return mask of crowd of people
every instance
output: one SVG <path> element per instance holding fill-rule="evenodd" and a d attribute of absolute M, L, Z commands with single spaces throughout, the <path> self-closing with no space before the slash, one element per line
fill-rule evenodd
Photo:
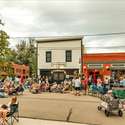
<path fill-rule="evenodd" d="M 97 78 L 95 83 L 91 76 L 87 77 L 83 75 L 81 76 L 75 76 L 72 78 L 67 78 L 59 84 L 60 83 L 56 82 L 50 83 L 47 76 L 43 76 L 39 77 L 38 78 L 36 81 L 32 81 L 31 85 L 29 87 L 30 92 L 34 93 L 49 92 L 55 92 L 64 93 L 73 91 L 73 94 L 76 95 L 80 95 L 81 92 L 85 94 L 86 94 L 90 91 L 94 91 L 94 90 L 99 92 L 101 94 L 106 94 L 108 90 L 111 90 L 113 86 L 119 86 L 124 87 L 125 85 L 125 77 L 123 76 L 119 77 L 119 79 L 113 79 L 110 77 L 106 77 L 102 79 L 99 75 Z"/>
<path fill-rule="evenodd" d="M 36 94 L 45 92 L 58 93 L 65 93 L 70 92 L 77 96 L 79 96 L 83 94 L 87 94 L 90 92 L 95 91 L 103 95 L 108 93 L 109 90 L 112 90 L 112 87 L 115 86 L 125 87 L 125 76 L 118 77 L 120 78 L 118 79 L 111 79 L 111 77 L 104 77 L 106 78 L 102 80 L 100 76 L 97 77 L 96 81 L 95 83 L 91 76 L 87 77 L 83 75 L 81 76 L 75 76 L 72 78 L 67 78 L 63 81 L 60 83 L 59 83 L 55 81 L 53 83 L 49 81 L 48 77 L 46 76 L 40 76 L 37 78 L 29 78 L 25 79 L 24 83 L 21 83 L 17 78 L 13 79 L 7 77 L 6 79 L 2 80 L 0 80 L 0 97 L 5 97 L 12 96 L 12 98 L 9 104 L 7 105 L 4 104 L 0 106 L 0 118 L 2 118 L 3 122 L 6 120 L 7 113 L 9 112 L 9 108 L 11 104 L 17 103 L 17 97 L 14 95 L 18 95 L 24 92 L 25 89 L 30 91 L 32 94 Z"/>
<path fill-rule="evenodd" d="M 6 97 L 11 95 L 22 94 L 25 89 L 29 89 L 30 92 L 34 94 L 39 93 L 46 92 L 63 93 L 71 92 L 75 95 L 80 95 L 81 92 L 85 94 L 86 94 L 90 91 L 97 91 L 102 94 L 106 94 L 108 90 L 111 90 L 114 85 L 119 86 L 125 86 L 125 77 L 123 76 L 118 79 L 112 79 L 108 77 L 103 78 L 103 81 L 102 79 L 99 75 L 97 78 L 95 83 L 93 79 L 92 80 L 92 76 L 87 77 L 83 75 L 81 76 L 75 76 L 72 78 L 67 78 L 59 83 L 55 81 L 54 82 L 50 82 L 48 77 L 46 76 L 40 76 L 37 78 L 29 78 L 25 79 L 24 83 L 21 83 L 17 78 L 13 79 L 11 78 L 7 78 L 3 80 L 0 80 L 0 97 Z"/>
<path fill-rule="evenodd" d="M 87 94 L 89 90 L 93 87 L 100 88 L 101 91 L 101 88 L 105 91 L 111 88 L 110 84 L 109 79 L 105 78 L 107 79 L 104 81 L 103 81 L 99 78 L 97 79 L 97 83 L 93 83 L 91 79 L 90 81 L 89 78 L 88 78 L 83 75 L 84 76 L 75 76 L 72 78 L 67 78 L 63 81 L 60 83 L 56 82 L 50 83 L 47 76 L 45 77 L 46 76 L 37 77 L 39 78 L 35 81 L 32 81 L 29 87 L 30 92 L 36 94 L 34 93 L 49 92 L 64 93 L 73 91 L 73 94 L 76 95 L 80 95 L 80 92 L 84 92 L 82 93 Z"/>
<path fill-rule="evenodd" d="M 102 81 L 101 77 L 98 77 L 96 81 L 98 82 L 94 83 L 90 81 L 91 82 L 88 81 L 89 88 L 92 92 L 92 89 L 94 92 L 94 90 L 99 92 L 101 94 L 105 94 L 109 91 L 107 90 L 112 90 L 113 87 L 125 87 L 125 76 L 120 76 L 119 78 L 115 79 L 111 77 L 107 77 L 103 78 L 103 79 Z"/>
<path fill-rule="evenodd" d="M 44 77 L 44 76 L 40 78 L 35 81 L 32 81 L 30 86 L 29 87 L 30 92 L 33 93 L 49 92 L 61 93 L 65 93 L 67 91 L 71 91 L 72 89 L 72 84 L 71 80 L 67 79 L 66 79 L 59 84 L 56 82 L 50 83 L 48 79 L 48 77 Z"/>
<path fill-rule="evenodd" d="M 7 97 L 13 95 L 22 94 L 24 90 L 23 86 L 24 85 L 20 83 L 15 80 L 12 80 L 7 78 L 3 80 L 0 80 L 0 97 L 2 98 L 3 97 Z"/>

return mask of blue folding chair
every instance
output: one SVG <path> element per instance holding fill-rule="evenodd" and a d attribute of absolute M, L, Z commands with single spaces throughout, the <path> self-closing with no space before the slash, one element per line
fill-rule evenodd
<path fill-rule="evenodd" d="M 7 125 L 13 125 L 14 123 L 14 121 L 19 122 L 19 102 L 18 104 L 14 104 L 10 105 L 10 111 L 7 115 Z"/>

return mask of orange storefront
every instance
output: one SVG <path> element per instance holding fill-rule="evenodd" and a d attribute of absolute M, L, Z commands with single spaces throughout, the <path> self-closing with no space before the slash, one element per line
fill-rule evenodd
<path fill-rule="evenodd" d="M 101 77 L 103 79 L 106 77 L 119 77 L 121 75 L 125 74 L 125 53 L 101 53 L 97 54 L 84 54 L 83 57 L 83 74 L 87 77 L 89 77 L 91 74 L 93 77 L 95 83 L 97 78 L 97 77 Z"/>

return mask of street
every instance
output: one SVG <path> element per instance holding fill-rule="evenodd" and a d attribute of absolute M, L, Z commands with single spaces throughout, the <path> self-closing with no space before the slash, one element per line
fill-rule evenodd
<path fill-rule="evenodd" d="M 95 97 L 82 95 L 83 96 L 75 96 L 71 94 L 66 94 L 48 93 L 36 94 L 32 94 L 28 92 L 25 92 L 23 96 L 20 96 L 18 97 L 20 106 L 20 117 L 27 118 L 40 119 L 45 120 L 49 120 L 64 121 L 78 123 L 88 124 L 101 125 L 115 125 L 119 124 L 120 125 L 124 125 L 125 123 L 125 116 L 121 117 L 117 116 L 118 115 L 113 115 L 107 118 L 102 110 L 101 112 L 97 110 L 97 107 L 100 101 L 101 100 Z M 3 103 L 8 103 L 8 102 L 10 98 L 1 98 L 0 101 L 3 105 Z"/>

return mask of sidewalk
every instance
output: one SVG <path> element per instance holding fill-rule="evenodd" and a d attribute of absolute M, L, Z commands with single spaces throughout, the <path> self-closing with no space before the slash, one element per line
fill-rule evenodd
<path fill-rule="evenodd" d="M 66 122 L 54 121 L 42 120 L 34 119 L 20 118 L 20 119 L 19 123 L 15 123 L 14 125 L 87 125 L 87 124 L 73 123 Z"/>

